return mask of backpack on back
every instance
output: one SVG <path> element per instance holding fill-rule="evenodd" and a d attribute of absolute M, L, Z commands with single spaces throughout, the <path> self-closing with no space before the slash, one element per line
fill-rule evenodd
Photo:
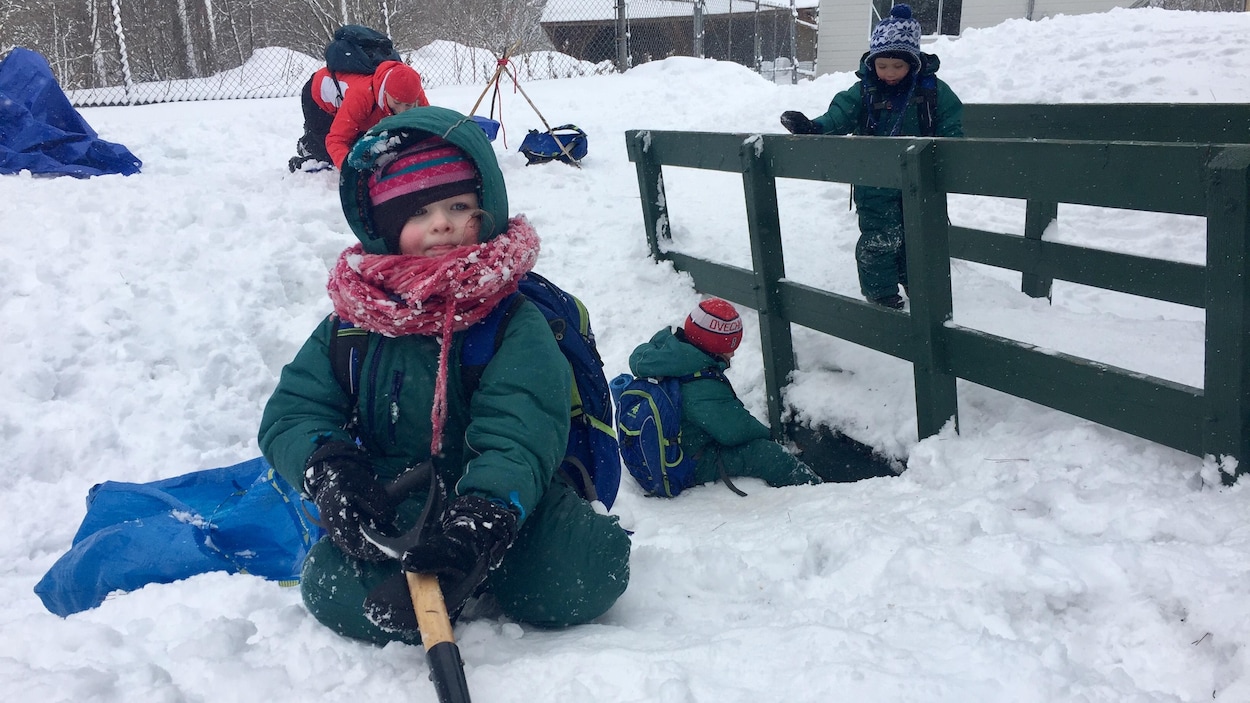
<path fill-rule="evenodd" d="M 544 315 L 562 352 L 572 368 L 573 378 L 570 407 L 571 424 L 565 456 L 559 467 L 567 481 L 588 501 L 599 501 L 610 509 L 618 492 L 620 479 L 620 459 L 616 436 L 612 423 L 612 405 L 608 385 L 590 324 L 588 311 L 578 299 L 536 273 L 530 272 L 520 282 L 519 292 L 501 302 L 486 318 L 468 330 L 461 346 L 462 381 L 471 394 L 476 389 L 486 366 L 497 351 L 512 316 L 525 299 L 530 300 Z M 330 343 L 330 359 L 336 378 L 353 401 L 353 414 L 359 392 L 359 369 L 370 334 L 340 319 Z"/>
<path fill-rule="evenodd" d="M 630 473 L 648 495 L 675 497 L 683 490 L 693 485 L 698 458 L 684 452 L 681 443 L 682 398 L 681 383 L 706 378 L 727 381 L 720 369 L 710 368 L 687 376 L 658 378 L 650 377 L 633 378 L 620 392 L 616 414 L 621 459 Z"/>
<path fill-rule="evenodd" d="M 345 73 L 372 74 L 381 63 L 388 60 L 402 61 L 390 38 L 380 32 L 361 25 L 343 25 L 334 33 L 333 40 L 326 46 L 324 54 L 327 67 L 332 74 Z"/>

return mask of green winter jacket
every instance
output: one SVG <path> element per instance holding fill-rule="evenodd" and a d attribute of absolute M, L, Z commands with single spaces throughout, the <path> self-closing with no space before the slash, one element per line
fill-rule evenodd
<path fill-rule="evenodd" d="M 433 460 L 449 488 L 457 495 L 476 494 L 517 508 L 523 522 L 538 504 L 565 452 L 568 432 L 571 372 L 541 312 L 527 301 L 514 314 L 474 394 L 466 393 L 459 363 L 463 332 L 455 334 L 449 355 L 448 408 L 442 455 Z M 391 339 L 372 333 L 360 367 L 358 436 L 382 482 L 389 481 L 405 468 L 428 460 L 432 426 L 430 418 L 440 350 L 436 338 L 412 335 Z M 301 486 L 307 457 L 324 441 L 352 439 L 344 428 L 352 412 L 351 401 L 334 376 L 328 351 L 335 324 L 329 317 L 319 325 L 291 363 L 286 366 L 264 412 L 259 433 L 260 448 L 268 460 L 292 485 Z M 481 174 L 480 203 L 488 216 L 483 218 L 481 239 L 492 239 L 507 225 L 507 195 L 494 153 L 480 127 L 451 110 L 427 106 L 386 119 L 355 144 L 341 174 L 340 191 L 348 223 L 369 253 L 387 253 L 382 238 L 375 236 L 367 190 L 368 169 L 376 159 L 432 134 L 441 135 L 470 154 Z M 401 508 L 401 522 L 411 521 L 420 505 L 411 500 Z"/>
<path fill-rule="evenodd" d="M 682 384 L 682 403 L 681 444 L 684 453 L 699 456 L 711 444 L 733 447 L 755 440 L 771 438 L 771 430 L 747 411 L 728 383 L 713 378 L 695 380 Z M 724 360 L 709 355 L 677 336 L 672 329 L 666 328 L 656 333 L 650 341 L 637 347 L 630 356 L 629 363 L 632 373 L 639 377 L 680 377 L 713 367 L 722 372 L 729 366 Z"/>
<path fill-rule="evenodd" d="M 820 477 L 771 438 L 770 429 L 747 412 L 727 381 L 711 378 L 690 380 L 682 384 L 681 448 L 685 455 L 697 457 L 692 486 L 735 477 L 758 478 L 773 487 L 821 483 Z M 707 354 L 685 341 L 680 332 L 664 329 L 634 350 L 629 361 L 632 372 L 639 377 L 681 377 L 710 368 L 723 372 L 729 365 L 724 360 Z"/>
<path fill-rule="evenodd" d="M 863 130 L 864 91 L 878 90 L 878 102 L 886 101 L 897 90 L 879 81 L 874 70 L 868 65 L 866 52 L 856 73 L 861 80 L 849 88 L 835 95 L 826 112 L 812 120 L 825 134 L 871 136 L 888 136 L 893 122 L 890 111 L 883 109 L 875 127 L 869 133 Z M 935 75 L 940 67 L 940 59 L 935 55 L 922 53 L 918 76 L 922 86 L 931 80 L 936 91 L 936 105 L 932 115 L 933 137 L 962 137 L 962 103 L 949 86 Z M 857 186 L 854 191 L 856 206 L 861 210 L 884 209 L 883 200 L 893 200 L 901 195 L 897 189 Z M 922 105 L 913 102 L 907 105 L 897 136 L 921 136 L 920 110 Z"/>

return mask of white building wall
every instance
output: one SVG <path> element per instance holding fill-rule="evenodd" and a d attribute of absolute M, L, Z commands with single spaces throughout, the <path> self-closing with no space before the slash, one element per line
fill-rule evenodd
<path fill-rule="evenodd" d="M 818 75 L 843 71 L 854 71 L 863 52 L 867 50 L 871 23 L 871 0 L 820 0 L 820 25 L 816 71 Z M 1061 14 L 1070 15 L 1104 12 L 1117 7 L 1128 7 L 1133 0 L 962 0 L 960 29 L 992 27 L 1008 19 L 1030 17 L 1034 20 Z"/>
<path fill-rule="evenodd" d="M 856 70 L 860 57 L 867 50 L 872 17 L 872 8 L 870 0 L 821 0 L 819 8 L 819 26 L 816 74 Z"/>
<path fill-rule="evenodd" d="M 1072 15 L 1105 12 L 1117 7 L 1126 7 L 1132 4 L 1131 0 L 1031 0 L 963 0 L 961 12 L 961 30 L 971 28 L 982 28 L 994 26 L 1008 19 L 1027 18 L 1037 20 L 1056 15 Z"/>
<path fill-rule="evenodd" d="M 960 31 L 970 28 L 982 28 L 994 26 L 1008 19 L 1025 17 L 1028 10 L 1028 0 L 964 0 L 961 9 Z"/>

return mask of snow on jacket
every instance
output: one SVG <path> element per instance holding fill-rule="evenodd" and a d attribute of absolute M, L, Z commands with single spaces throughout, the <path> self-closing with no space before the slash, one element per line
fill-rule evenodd
<path fill-rule="evenodd" d="M 335 106 L 334 101 L 338 96 L 332 79 L 327 68 L 322 68 L 314 74 L 312 90 L 313 100 L 326 111 L 334 114 L 334 119 L 326 138 L 326 149 L 336 167 L 342 169 L 343 162 L 356 140 L 365 132 L 385 118 L 393 115 L 382 96 L 381 89 L 387 73 L 394 68 L 406 65 L 395 60 L 381 63 L 372 75 L 354 74 L 337 74 L 343 88 L 341 103 Z M 419 106 L 429 106 L 429 101 L 422 89 L 417 100 Z"/>
<path fill-rule="evenodd" d="M 464 386 L 459 360 L 464 331 L 454 335 L 448 373 L 448 409 L 442 454 L 432 460 L 455 495 L 475 494 L 516 506 L 524 517 L 537 506 L 563 456 L 568 433 L 571 372 L 541 312 L 528 301 L 514 313 L 493 357 L 483 372 L 476 393 L 469 394 Z M 439 349 L 436 338 L 414 335 L 391 338 L 372 333 L 360 369 L 358 435 L 379 478 L 385 483 L 407 468 L 430 458 L 431 416 Z M 333 373 L 328 349 L 335 324 L 329 317 L 319 325 L 283 373 L 262 417 L 259 440 L 264 455 L 291 484 L 301 486 L 306 460 L 322 440 L 351 440 L 345 428 L 352 411 L 350 400 Z M 495 237 L 507 226 L 507 197 L 496 160 L 484 158 L 491 146 L 478 125 L 448 109 L 431 107 L 414 109 L 384 121 L 365 137 L 344 163 L 339 190 L 349 225 L 369 253 L 385 253 L 385 245 L 374 233 L 366 183 L 371 161 L 435 133 L 463 148 L 477 164 L 482 179 L 479 196 L 483 210 L 482 241 Z"/>

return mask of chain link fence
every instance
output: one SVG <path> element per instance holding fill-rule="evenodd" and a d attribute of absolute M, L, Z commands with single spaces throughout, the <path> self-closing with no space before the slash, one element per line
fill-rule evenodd
<path fill-rule="evenodd" d="M 75 106 L 116 105 L 193 100 L 294 96 L 323 61 L 322 51 L 335 30 L 343 24 L 362 24 L 388 33 L 405 60 L 418 70 L 427 88 L 453 84 L 485 84 L 494 75 L 498 60 L 510 49 L 510 66 L 520 79 L 537 80 L 618 72 L 647 61 L 680 55 L 729 60 L 790 80 L 815 59 L 817 0 L 802 0 L 797 7 L 789 0 L 0 0 L 0 55 L 19 45 L 38 52 L 48 60 L 59 82 Z"/>

